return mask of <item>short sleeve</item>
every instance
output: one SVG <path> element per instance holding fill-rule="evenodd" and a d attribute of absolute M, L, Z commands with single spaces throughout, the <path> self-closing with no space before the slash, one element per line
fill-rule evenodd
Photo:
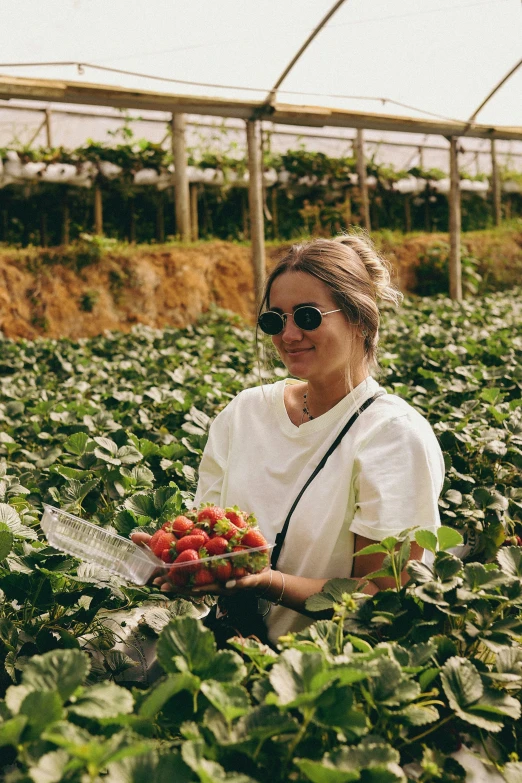
<path fill-rule="evenodd" d="M 225 408 L 216 418 L 211 425 L 208 439 L 203 452 L 199 467 L 197 488 L 194 500 L 195 505 L 198 506 L 202 503 L 212 503 L 216 505 L 220 505 L 223 484 L 225 475 L 229 441 L 229 417 Z"/>
<path fill-rule="evenodd" d="M 384 425 L 370 441 L 361 446 L 355 461 L 353 484 L 355 511 L 350 530 L 354 533 L 377 541 L 391 535 L 395 536 L 405 529 L 415 526 L 435 532 L 440 525 L 438 502 L 444 479 L 444 460 L 439 444 L 428 422 L 416 412 L 414 417 L 405 415 L 394 418 Z"/>

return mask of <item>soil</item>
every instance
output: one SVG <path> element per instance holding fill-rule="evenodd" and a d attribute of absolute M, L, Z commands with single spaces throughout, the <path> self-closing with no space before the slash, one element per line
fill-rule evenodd
<path fill-rule="evenodd" d="M 233 311 L 252 322 L 254 317 L 253 278 L 249 246 L 220 241 L 184 245 L 118 245 L 105 247 L 96 257 L 78 263 L 79 255 L 70 254 L 69 249 L 0 248 L 0 329 L 7 338 L 63 337 L 76 338 L 93 336 L 108 330 L 129 331 L 136 323 L 158 328 L 169 326 L 180 327 L 192 323 L 213 304 Z M 518 231 L 474 232 L 463 237 L 463 244 L 478 258 L 486 271 L 504 286 L 521 279 L 522 261 L 522 232 Z M 415 290 L 417 259 L 434 243 L 449 240 L 446 234 L 402 235 L 384 234 L 375 236 L 377 244 L 392 263 L 395 284 L 406 292 Z M 271 267 L 289 245 L 267 246 L 267 268 Z"/>

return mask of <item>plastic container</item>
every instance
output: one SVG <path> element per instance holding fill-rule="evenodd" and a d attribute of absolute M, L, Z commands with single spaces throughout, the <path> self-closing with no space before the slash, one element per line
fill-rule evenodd
<path fill-rule="evenodd" d="M 41 522 L 42 529 L 50 545 L 81 560 L 98 565 L 138 585 L 146 584 L 157 569 L 166 570 L 166 564 L 158 558 L 147 548 L 138 546 L 129 539 L 113 533 L 52 506 L 44 504 L 44 512 Z"/>

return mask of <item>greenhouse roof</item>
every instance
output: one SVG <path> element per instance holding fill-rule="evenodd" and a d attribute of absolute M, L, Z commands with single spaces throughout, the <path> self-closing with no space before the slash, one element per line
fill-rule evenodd
<path fill-rule="evenodd" d="M 145 109 L 172 110 L 232 117 L 263 116 L 285 124 L 356 127 L 488 137 L 492 127 L 507 126 L 493 134 L 500 138 L 522 138 L 522 68 L 515 69 L 521 54 L 522 12 L 520 0 L 395 0 L 392 7 L 387 0 L 264 0 L 263 4 L 232 0 L 165 3 L 151 0 L 145 6 L 135 0 L 77 0 L 65 7 L 62 0 L 23 0 L 4 0 L 2 13 L 0 97 Z M 477 109 L 510 72 L 515 71 L 475 116 Z"/>

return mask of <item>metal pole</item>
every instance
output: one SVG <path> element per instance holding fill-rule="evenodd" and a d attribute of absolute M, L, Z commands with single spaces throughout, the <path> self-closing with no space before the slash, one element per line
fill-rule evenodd
<path fill-rule="evenodd" d="M 185 139 L 185 131 L 186 125 L 185 114 L 172 114 L 171 126 L 172 140 L 172 151 L 174 160 L 175 210 L 176 226 L 182 242 L 191 242 L 189 186 L 187 172 L 187 157 Z"/>
<path fill-rule="evenodd" d="M 501 188 L 500 177 L 496 152 L 495 141 L 493 138 L 490 143 L 491 143 L 492 180 L 492 189 L 493 209 L 494 225 L 499 226 L 501 222 Z"/>
<path fill-rule="evenodd" d="M 249 171 L 249 186 L 248 191 L 250 216 L 252 259 L 254 274 L 254 283 L 256 310 L 260 305 L 266 270 L 264 238 L 264 230 L 262 168 L 260 127 L 259 121 L 253 120 L 246 121 Z"/>
<path fill-rule="evenodd" d="M 450 248 L 449 269 L 450 297 L 458 302 L 462 301 L 462 289 L 460 247 L 461 217 L 460 188 L 460 183 L 458 167 L 458 137 L 450 137 L 450 182 L 449 205 Z"/>
<path fill-rule="evenodd" d="M 366 179 L 366 168 L 364 150 L 364 138 L 362 129 L 357 129 L 356 146 L 356 163 L 358 179 L 358 183 L 361 196 L 362 218 L 363 226 L 367 231 L 371 231 L 371 226 L 369 204 L 368 191 Z"/>

